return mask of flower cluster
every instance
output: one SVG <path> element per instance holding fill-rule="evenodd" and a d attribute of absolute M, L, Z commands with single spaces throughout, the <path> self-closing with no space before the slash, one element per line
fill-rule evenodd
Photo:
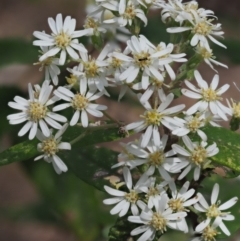
<path fill-rule="evenodd" d="M 221 24 L 215 23 L 216 19 L 213 12 L 199 7 L 197 1 L 183 2 L 178 0 L 96 0 L 96 7 L 89 13 L 82 30 L 76 30 L 76 20 L 68 16 L 64 20 L 61 14 L 48 19 L 51 34 L 36 30 L 33 34 L 37 39 L 32 44 L 40 47 L 40 55 L 37 64 L 41 66 L 40 70 L 45 69 L 45 79 L 41 85 L 28 85 L 28 99 L 17 96 L 9 103 L 10 107 L 21 112 L 6 116 L 11 125 L 25 123 L 17 135 L 22 136 L 29 132 L 29 140 L 36 138 L 41 142 L 36 146 L 41 155 L 34 160 L 42 159 L 51 164 L 58 174 L 69 170 L 58 153 L 66 150 L 71 151 L 71 147 L 79 138 L 67 142 L 61 140 L 68 136 L 67 128 L 81 126 L 73 131 L 84 130 L 80 135 L 101 127 L 101 122 L 93 123 L 91 119 L 100 118 L 104 115 L 116 123 L 124 133 L 135 132 L 138 139 L 127 143 L 121 143 L 122 149 L 117 163 L 111 168 L 119 168 L 118 175 L 122 173 L 124 182 L 114 186 L 105 185 L 104 188 L 107 193 L 113 196 L 102 201 L 107 205 L 115 205 L 109 213 L 122 217 L 126 215 L 129 222 L 141 225 L 133 229 L 129 235 L 138 236 L 137 241 L 155 240 L 166 232 L 170 228 L 186 233 L 190 230 L 188 222 L 192 211 L 198 217 L 195 229 L 196 237 L 191 241 L 215 241 L 220 229 L 227 235 L 231 235 L 224 222 L 234 220 L 234 216 L 229 212 L 224 212 L 237 202 L 237 196 L 222 204 L 218 201 L 219 185 L 214 184 L 210 206 L 199 189 L 202 180 L 211 174 L 214 168 L 213 158 L 220 152 L 218 145 L 207 135 L 206 126 L 220 126 L 219 121 L 227 121 L 230 116 L 240 119 L 240 106 L 233 101 L 225 107 L 223 95 L 230 87 L 227 83 L 218 88 L 220 75 L 216 74 L 209 85 L 196 68 L 203 60 L 213 69 L 213 64 L 228 67 L 216 60 L 210 47 L 211 41 L 222 47 L 226 47 L 214 37 L 223 35 Z M 123 124 L 106 114 L 107 106 L 99 103 L 99 99 L 111 97 L 110 87 L 120 87 L 119 102 L 129 89 L 144 109 L 138 120 Z M 150 9 L 161 10 L 162 21 L 168 25 L 167 31 L 174 34 L 182 33 L 182 38 L 177 44 L 174 40 L 169 43 L 162 42 L 152 43 L 146 36 L 139 34 L 142 26 L 148 24 L 147 14 Z M 114 35 L 120 30 L 125 37 L 125 45 L 120 46 L 107 37 L 110 30 Z M 83 36 L 90 37 L 93 45 L 101 50 L 98 55 L 80 42 Z M 67 83 L 60 85 L 61 68 L 70 62 L 75 64 L 65 67 L 70 75 L 66 77 Z M 182 94 L 186 97 L 197 101 L 190 106 L 174 101 Z M 196 79 L 196 85 L 192 80 Z M 57 129 L 55 134 L 53 129 Z"/>

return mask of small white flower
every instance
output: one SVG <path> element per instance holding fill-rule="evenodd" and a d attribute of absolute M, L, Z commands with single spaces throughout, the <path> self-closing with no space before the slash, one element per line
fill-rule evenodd
<path fill-rule="evenodd" d="M 147 206 L 150 210 L 151 209 L 155 206 L 153 205 L 156 204 L 161 200 L 162 195 L 166 194 L 166 192 L 163 187 L 167 185 L 168 183 L 169 182 L 165 181 L 159 184 L 155 184 L 157 178 L 151 177 L 149 179 L 148 185 L 145 186 L 140 188 L 145 194 L 146 192 L 145 197 L 147 202 Z"/>
<path fill-rule="evenodd" d="M 220 234 L 217 230 L 217 229 L 219 226 L 221 222 L 221 219 L 220 218 L 216 218 L 214 222 L 210 225 L 209 225 L 202 230 L 203 231 L 197 232 L 201 234 L 201 236 L 200 237 L 196 237 L 190 240 L 193 241 L 216 241 L 215 237 L 219 234 Z"/>
<path fill-rule="evenodd" d="M 186 56 L 186 54 L 185 53 L 173 54 L 174 46 L 171 42 L 167 45 L 163 42 L 162 42 L 156 47 L 156 51 L 161 51 L 166 50 L 167 52 L 165 55 L 161 56 L 159 56 L 159 60 L 158 63 L 160 66 L 160 70 L 164 72 L 164 68 L 170 77 L 172 79 L 170 80 L 175 80 L 176 76 L 170 64 L 173 62 L 180 62 L 178 63 L 186 62 L 187 60 L 186 58 L 182 58 Z"/>
<path fill-rule="evenodd" d="M 207 64 L 215 71 L 217 72 L 214 68 L 212 64 L 214 64 L 218 66 L 221 66 L 225 68 L 228 68 L 228 66 L 219 62 L 215 60 L 215 56 L 213 56 L 212 49 L 208 49 L 204 47 L 198 46 L 197 45 L 196 52 L 200 55 L 201 55 L 205 62 Z"/>
<path fill-rule="evenodd" d="M 38 70 L 43 71 L 41 70 L 45 69 L 45 80 L 50 80 L 51 78 L 54 85 L 58 85 L 58 75 L 60 74 L 60 70 L 58 66 L 59 64 L 59 59 L 57 58 L 49 57 L 41 61 L 33 64 L 36 65 L 41 65 L 40 69 Z M 50 48 L 48 47 L 44 47 L 40 46 L 41 50 L 42 50 L 41 53 L 44 54 L 50 50 Z"/>
<path fill-rule="evenodd" d="M 39 160 L 43 158 L 46 162 L 51 163 L 53 164 L 54 170 L 55 170 L 57 174 L 61 174 L 62 172 L 66 172 L 68 169 L 64 162 L 61 159 L 57 154 L 60 150 L 71 150 L 71 146 L 70 143 L 65 142 L 61 142 L 62 137 L 63 133 L 67 130 L 68 124 L 65 124 L 53 137 L 52 133 L 49 137 L 43 136 L 45 135 L 38 130 L 37 134 L 37 138 L 42 142 L 37 145 L 37 148 L 39 152 L 43 152 L 43 154 L 39 156 L 34 159 L 35 161 Z"/>
<path fill-rule="evenodd" d="M 195 191 L 193 188 L 189 189 L 190 183 L 189 181 L 185 182 L 181 189 L 178 191 L 177 192 L 176 185 L 171 185 L 170 187 L 172 196 L 173 197 L 168 200 L 168 208 L 169 208 L 174 212 L 180 212 L 184 211 L 188 212 L 189 211 L 188 207 L 198 202 L 199 198 L 199 196 L 191 197 L 194 195 Z M 177 223 L 180 224 L 179 229 L 185 231 L 183 232 L 188 232 L 188 226 L 186 222 L 185 218 L 183 218 L 181 223 Z"/>
<path fill-rule="evenodd" d="M 182 26 L 180 27 L 171 27 L 167 29 L 167 32 L 172 33 L 177 33 L 191 30 L 193 34 L 193 36 L 190 42 L 191 46 L 196 46 L 200 42 L 202 46 L 203 46 L 208 49 L 210 49 L 209 45 L 208 40 L 209 39 L 216 44 L 224 48 L 226 48 L 226 46 L 221 43 L 212 36 L 220 36 L 224 34 L 224 33 L 221 29 L 221 24 L 214 24 L 212 23 L 212 19 L 208 19 L 204 17 L 199 16 L 196 12 L 192 12 L 193 14 L 193 21 L 189 15 L 186 15 L 186 18 L 188 18 L 188 21 L 193 25 L 189 27 Z"/>
<path fill-rule="evenodd" d="M 134 145 L 134 147 L 129 147 L 129 152 L 133 155 L 131 165 L 133 168 L 137 166 L 142 165 L 144 164 L 148 166 L 148 170 L 146 172 L 147 176 L 152 176 L 157 168 L 160 174 L 165 180 L 170 181 L 172 180 L 170 176 L 167 172 L 172 167 L 177 163 L 181 162 L 181 160 L 177 157 L 173 157 L 176 153 L 172 150 L 170 150 L 166 152 L 164 152 L 164 150 L 167 144 L 168 137 L 169 136 L 165 135 L 161 138 L 160 144 L 159 145 L 155 145 L 153 141 L 150 141 L 145 150 L 139 147 L 137 149 Z"/>
<path fill-rule="evenodd" d="M 128 217 L 128 221 L 135 223 L 143 224 L 142 226 L 138 227 L 131 231 L 131 235 L 134 236 L 143 233 L 137 240 L 138 241 L 144 241 L 153 240 L 155 236 L 156 232 L 164 233 L 167 229 L 167 227 L 171 228 L 172 229 L 178 229 L 177 223 L 180 222 L 187 215 L 186 212 L 182 212 L 172 213 L 172 209 L 167 209 L 167 202 L 168 200 L 166 195 L 163 195 L 160 200 L 155 206 L 156 211 L 152 211 L 151 209 L 145 208 L 140 215 L 141 216 L 130 216 Z"/>
<path fill-rule="evenodd" d="M 141 20 L 144 24 L 146 27 L 147 23 L 147 19 L 144 13 L 144 12 L 138 4 L 133 0 L 134 1 L 130 0 L 126 1 L 127 0 L 120 0 L 119 3 L 118 9 L 119 17 L 118 16 L 115 20 L 113 19 L 112 21 L 117 21 L 120 27 L 123 27 L 127 25 L 132 26 L 133 21 L 137 18 Z M 108 22 L 110 22 L 109 20 Z"/>
<path fill-rule="evenodd" d="M 230 232 L 222 221 L 222 220 L 227 221 L 230 221 L 235 219 L 233 215 L 230 214 L 230 212 L 221 212 L 223 211 L 230 208 L 234 205 L 235 205 L 239 198 L 235 197 L 234 197 L 228 201 L 222 204 L 219 204 L 222 202 L 218 201 L 217 203 L 219 192 L 219 184 L 216 183 L 213 188 L 211 196 L 211 204 L 210 206 L 202 195 L 201 196 L 199 200 L 199 205 L 198 203 L 194 205 L 195 209 L 206 214 L 207 219 L 201 222 L 196 228 L 196 232 L 200 232 L 208 226 L 213 218 L 220 218 L 221 220 L 219 224 L 219 226 L 224 233 L 229 236 Z"/>
<path fill-rule="evenodd" d="M 105 94 L 109 96 L 105 88 L 109 86 L 108 82 L 106 78 L 108 63 L 105 59 L 111 48 L 108 44 L 103 49 L 99 55 L 97 59 L 95 59 L 90 56 L 86 53 L 80 53 L 81 58 L 81 62 L 77 71 L 73 70 L 72 71 L 73 74 L 81 76 L 81 80 L 80 82 L 81 88 L 87 89 L 87 85 L 91 91 L 96 91 L 97 89 Z"/>
<path fill-rule="evenodd" d="M 133 186 L 131 173 L 127 167 L 123 167 L 123 174 L 125 183 L 128 189 L 128 192 L 126 192 L 119 190 L 106 186 L 104 186 L 105 191 L 111 195 L 116 196 L 113 198 L 111 198 L 103 200 L 103 203 L 107 205 L 117 204 L 110 212 L 112 215 L 119 214 L 119 217 L 126 215 L 130 207 L 133 215 L 138 215 L 139 213 L 138 207 L 137 207 L 136 203 L 139 199 L 139 195 L 138 194 L 142 192 L 140 189 L 144 184 L 147 180 L 148 178 L 145 174 L 144 176 L 143 174 L 134 187 Z"/>
<path fill-rule="evenodd" d="M 160 134 L 158 129 L 161 124 L 165 126 L 170 129 L 172 129 L 172 126 L 170 122 L 173 119 L 170 116 L 179 112 L 186 107 L 185 106 L 184 104 L 183 104 L 168 108 L 166 108 L 170 105 L 174 98 L 174 96 L 171 92 L 169 95 L 163 98 L 163 96 L 159 95 L 159 97 L 162 101 L 162 103 L 157 107 L 159 108 L 152 108 L 149 102 L 142 103 L 146 110 L 143 115 L 140 116 L 145 120 L 143 120 L 129 124 L 126 127 L 127 130 L 131 130 L 132 128 L 135 132 L 139 132 L 145 129 L 146 129 L 145 133 L 143 135 L 141 142 L 141 147 L 146 147 L 148 144 L 151 138 L 153 138 L 154 143 L 156 146 L 160 145 Z"/>
<path fill-rule="evenodd" d="M 207 141 L 207 137 L 206 135 L 200 128 L 204 127 L 206 123 L 205 121 L 206 115 L 203 113 L 197 112 L 194 117 L 193 115 L 189 116 L 188 115 L 183 118 L 185 119 L 181 119 L 177 117 L 174 117 L 174 119 L 173 123 L 177 126 L 172 132 L 173 135 L 182 136 L 184 136 L 190 133 L 197 133 L 203 141 Z"/>
<path fill-rule="evenodd" d="M 102 117 L 103 115 L 104 114 L 100 111 L 105 109 L 106 111 L 107 107 L 103 105 L 90 103 L 92 101 L 97 99 L 103 95 L 104 94 L 100 92 L 95 94 L 94 92 L 90 92 L 90 91 L 86 93 L 86 88 L 83 88 L 85 87 L 81 85 L 82 81 L 80 84 L 80 93 L 75 94 L 70 90 L 64 87 L 58 87 L 58 89 L 54 91 L 54 94 L 58 97 L 68 102 L 63 104 L 58 105 L 53 108 L 53 111 L 58 111 L 71 107 L 75 110 L 74 114 L 70 122 L 70 126 L 72 126 L 76 125 L 79 119 L 81 119 L 81 123 L 83 127 L 88 127 L 88 117 L 87 113 L 88 113 L 96 117 Z"/>
<path fill-rule="evenodd" d="M 231 116 L 232 116 L 237 119 L 240 119 L 240 102 L 237 102 L 232 99 L 229 100 L 231 100 L 231 104 L 230 102 L 227 98 L 227 103 L 229 107 L 231 112 Z"/>
<path fill-rule="evenodd" d="M 231 85 L 227 84 L 224 85 L 218 89 L 217 88 L 219 81 L 219 75 L 215 75 L 209 87 L 208 84 L 205 80 L 203 80 L 200 74 L 197 70 L 195 70 L 194 75 L 198 84 L 199 88 L 195 87 L 193 84 L 186 80 L 185 83 L 191 90 L 190 90 L 183 88 L 182 90 L 182 94 L 190 98 L 196 99 L 200 100 L 199 101 L 187 110 L 186 113 L 187 115 L 191 115 L 197 112 L 198 111 L 204 111 L 210 109 L 210 111 L 215 115 L 219 115 L 224 121 L 228 120 L 226 113 L 230 115 L 231 111 L 219 101 L 223 100 L 222 99 L 221 95 L 225 92 L 227 91 L 230 86 Z"/>
<path fill-rule="evenodd" d="M 68 120 L 64 116 L 51 112 L 47 107 L 52 104 L 56 101 L 56 98 L 49 99 L 53 88 L 53 86 L 49 85 L 49 81 L 44 81 L 43 85 L 39 92 L 35 94 L 32 88 L 32 84 L 28 84 L 28 90 L 30 99 L 28 100 L 18 96 L 17 95 L 14 99 L 15 102 L 9 102 L 8 104 L 10 107 L 21 111 L 20 113 L 9 115 L 7 117 L 9 123 L 14 125 L 22 123 L 28 121 L 21 129 L 18 134 L 20 136 L 24 136 L 30 129 L 29 136 L 29 140 L 33 139 L 36 135 L 39 124 L 42 131 L 45 136 L 50 136 L 50 131 L 47 125 L 48 124 L 56 129 L 60 129 L 62 126 L 57 122 L 65 122 Z"/>
<path fill-rule="evenodd" d="M 67 53 L 74 59 L 79 59 L 79 55 L 75 50 L 82 52 L 87 52 L 86 48 L 80 43 L 79 44 L 77 38 L 87 34 L 85 30 L 75 31 L 76 24 L 76 20 L 71 18 L 70 16 L 67 16 L 63 22 L 62 14 L 58 14 L 56 18 L 56 22 L 53 18 L 48 18 L 48 22 L 53 34 L 50 35 L 43 32 L 36 31 L 32 34 L 40 40 L 34 40 L 33 45 L 40 46 L 47 46 L 52 48 L 42 55 L 39 59 L 40 62 L 50 57 L 54 56 L 60 52 L 61 52 L 60 57 L 59 64 L 61 65 L 65 64 Z"/>
<path fill-rule="evenodd" d="M 82 75 L 82 74 L 78 73 L 81 71 L 81 67 L 79 64 L 78 66 L 74 66 L 72 69 L 68 68 L 66 69 L 70 72 L 70 76 L 68 77 L 66 77 L 66 82 L 67 80 L 68 85 L 64 87 L 71 89 L 73 87 L 78 87 L 80 84 L 80 79 Z"/>
<path fill-rule="evenodd" d="M 159 67 L 157 58 L 164 55 L 168 53 L 167 49 L 159 51 L 155 50 L 155 46 L 150 43 L 142 34 L 140 37 L 132 36 L 131 39 L 127 41 L 127 47 L 123 53 L 114 52 L 113 55 L 116 58 L 123 61 L 127 67 L 121 74 L 118 78 L 122 81 L 126 81 L 126 83 L 132 83 L 137 77 L 140 73 L 141 79 L 141 85 L 144 90 L 149 86 L 149 81 L 150 77 L 152 77 L 163 81 L 163 76 L 158 70 Z M 132 57 L 126 55 L 131 53 Z"/>
<path fill-rule="evenodd" d="M 196 181 L 199 179 L 200 175 L 201 169 L 205 167 L 210 161 L 208 158 L 213 156 L 217 154 L 219 150 L 215 142 L 211 145 L 207 147 L 207 142 L 202 141 L 201 143 L 193 143 L 188 136 L 184 136 L 182 139 L 187 149 L 184 148 L 177 144 L 173 144 L 172 147 L 175 152 L 181 155 L 181 157 L 185 157 L 185 160 L 182 160 L 181 163 L 177 164 L 170 169 L 170 173 L 171 171 L 175 172 L 185 168 L 184 170 L 178 178 L 178 180 L 180 180 L 188 174 L 190 170 L 194 167 L 194 180 Z"/>
<path fill-rule="evenodd" d="M 91 17 L 87 17 L 87 19 L 86 19 L 84 27 L 87 32 L 87 30 L 90 31 L 86 34 L 89 36 L 95 35 L 98 36 L 101 34 L 99 33 L 106 33 L 107 30 L 103 27 L 98 19 Z"/>

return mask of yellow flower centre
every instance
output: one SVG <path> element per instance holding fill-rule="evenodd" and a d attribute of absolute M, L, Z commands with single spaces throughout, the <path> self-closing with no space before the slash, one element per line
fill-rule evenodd
<path fill-rule="evenodd" d="M 215 237 L 216 236 L 219 234 L 216 229 L 214 229 L 209 226 L 207 226 L 203 231 L 201 238 L 202 237 L 204 241 L 214 241 L 216 240 Z"/>
<path fill-rule="evenodd" d="M 130 4 L 126 7 L 125 12 L 123 15 L 124 18 L 129 19 L 134 19 L 136 15 L 134 6 L 131 4 Z"/>
<path fill-rule="evenodd" d="M 151 186 L 148 191 L 148 193 L 144 196 L 148 199 L 147 200 L 152 196 L 156 196 L 160 194 L 160 192 L 158 188 L 153 186 Z"/>
<path fill-rule="evenodd" d="M 220 216 L 221 212 L 218 208 L 219 207 L 215 204 L 214 204 L 210 206 L 206 213 L 206 216 L 209 218 L 215 218 L 219 216 Z"/>
<path fill-rule="evenodd" d="M 64 49 L 68 46 L 70 45 L 71 40 L 71 36 L 64 32 L 63 32 L 59 33 L 59 34 L 55 36 L 55 40 L 56 46 L 61 48 Z"/>
<path fill-rule="evenodd" d="M 202 121 L 200 119 L 199 121 L 199 116 L 196 116 L 192 118 L 186 123 L 188 129 L 192 132 L 196 132 L 201 126 L 202 125 Z"/>
<path fill-rule="evenodd" d="M 111 63 L 110 63 L 113 68 L 120 68 L 122 64 L 122 60 L 119 59 L 115 57 L 112 57 L 112 59 Z"/>
<path fill-rule="evenodd" d="M 125 148 L 124 147 L 122 152 L 127 156 L 128 160 L 134 160 L 135 158 L 136 157 Z"/>
<path fill-rule="evenodd" d="M 126 194 L 125 195 L 125 199 L 129 202 L 135 204 L 137 202 L 138 198 L 138 193 L 134 190 L 130 190 L 130 192 Z"/>
<path fill-rule="evenodd" d="M 165 158 L 164 153 L 163 151 L 155 151 L 157 152 L 150 153 L 148 159 L 148 161 L 149 165 L 158 166 L 162 165 L 162 162 L 163 164 Z"/>
<path fill-rule="evenodd" d="M 191 10 L 195 10 L 194 11 L 198 10 L 198 4 L 194 2 L 191 2 L 187 3 L 184 7 L 185 11 L 190 12 L 191 14 Z"/>
<path fill-rule="evenodd" d="M 66 79 L 67 83 L 71 85 L 75 85 L 77 83 L 78 79 L 78 77 L 72 74 L 70 74 L 70 77 L 66 77 Z"/>
<path fill-rule="evenodd" d="M 47 107 L 38 102 L 30 102 L 28 112 L 30 120 L 36 122 L 45 117 L 47 113 Z"/>
<path fill-rule="evenodd" d="M 176 198 L 178 199 L 173 199 L 169 200 L 168 204 L 169 206 L 173 211 L 174 212 L 186 211 L 186 210 L 183 205 L 183 200 L 180 198 Z"/>
<path fill-rule="evenodd" d="M 197 23 L 193 31 L 194 33 L 206 36 L 209 35 L 210 31 L 211 33 L 212 28 L 210 24 L 208 23 L 210 22 L 204 21 Z"/>
<path fill-rule="evenodd" d="M 213 55 L 212 50 L 207 50 L 207 49 L 203 47 L 199 47 L 198 49 L 198 53 L 205 59 L 209 59 L 213 57 Z"/>
<path fill-rule="evenodd" d="M 239 119 L 240 117 L 240 102 L 238 103 L 236 103 L 232 100 L 231 99 L 232 103 L 233 115 L 234 117 Z"/>
<path fill-rule="evenodd" d="M 159 232 L 164 233 L 167 229 L 166 230 L 167 224 L 167 220 L 161 215 L 157 213 L 153 213 L 152 219 L 149 224 L 157 231 L 161 231 Z"/>
<path fill-rule="evenodd" d="M 90 60 L 89 62 L 85 62 L 83 63 L 85 70 L 86 76 L 89 77 L 93 77 L 97 76 L 98 72 L 98 67 L 95 60 Z"/>
<path fill-rule="evenodd" d="M 155 86 L 159 89 L 161 89 L 163 85 L 163 81 L 161 81 L 155 78 L 151 79 L 152 86 L 153 85 Z"/>
<path fill-rule="evenodd" d="M 42 151 L 46 154 L 50 156 L 54 155 L 59 151 L 58 146 L 58 144 L 55 139 L 51 138 L 47 139 L 42 142 Z"/>
<path fill-rule="evenodd" d="M 89 29 L 90 28 L 94 29 L 94 31 L 97 31 L 97 29 L 99 26 L 99 22 L 94 20 L 93 18 L 88 17 L 84 26 L 85 29 Z"/>
<path fill-rule="evenodd" d="M 78 93 L 77 95 L 76 93 L 72 101 L 72 107 L 77 110 L 81 110 L 86 109 L 86 108 L 88 104 L 88 100 L 87 98 L 83 96 Z"/>
<path fill-rule="evenodd" d="M 215 101 L 220 99 L 220 97 L 218 96 L 216 91 L 210 88 L 206 89 L 202 89 L 201 91 L 202 91 L 203 100 L 208 101 L 206 102 L 210 102 Z"/>
<path fill-rule="evenodd" d="M 159 113 L 158 111 L 154 109 L 155 110 L 150 110 L 145 112 L 145 114 L 141 117 L 145 118 L 145 121 L 147 125 L 158 125 L 158 127 L 161 123 L 162 117 L 163 119 L 163 114 Z"/>
<path fill-rule="evenodd" d="M 192 153 L 190 158 L 192 162 L 196 165 L 200 166 L 206 159 L 207 157 L 207 153 L 206 149 L 200 146 L 196 147 Z"/>
<path fill-rule="evenodd" d="M 142 69 L 144 69 L 144 68 L 149 66 L 151 64 L 150 55 L 148 52 L 142 52 L 138 54 L 136 54 L 133 56 L 137 65 Z"/>

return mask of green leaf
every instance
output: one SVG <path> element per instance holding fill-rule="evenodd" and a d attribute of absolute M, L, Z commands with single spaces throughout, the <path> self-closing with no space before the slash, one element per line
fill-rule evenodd
<path fill-rule="evenodd" d="M 22 39 L 16 39 L 11 38 L 7 39 L 1 39 L 0 42 L 0 57 L 1 55 L 0 62 L 0 67 L 11 64 L 16 63 L 31 64 L 37 61 L 38 57 L 38 48 L 34 47 L 31 42 L 26 41 Z"/>
<path fill-rule="evenodd" d="M 234 171 L 240 174 L 240 135 L 227 129 L 218 127 L 210 127 L 210 126 L 202 129 L 208 137 L 208 143 L 210 144 L 214 142 L 216 142 L 217 145 L 219 149 L 219 153 L 211 158 L 212 162 L 221 166 L 225 166 L 228 167 Z"/>
<path fill-rule="evenodd" d="M 66 163 L 69 168 L 82 180 L 92 186 L 104 192 L 103 185 L 108 184 L 109 186 L 109 181 L 105 180 L 104 177 L 110 176 L 116 173 L 116 171 L 111 169 L 111 165 L 112 167 L 115 163 L 116 165 L 118 153 L 112 151 L 104 148 L 97 148 L 94 146 L 85 146 L 83 149 L 81 145 L 76 145 L 72 150 L 68 152 L 64 152 L 59 155 Z"/>
<path fill-rule="evenodd" d="M 37 150 L 37 145 L 40 141 L 36 139 L 32 141 L 26 141 L 16 145 L 0 153 L 0 166 L 5 165 L 16 162 L 27 160 L 34 157 L 39 154 L 40 154 Z M 109 124 L 108 129 L 88 130 L 87 135 L 80 140 L 77 144 L 79 148 L 90 145 L 93 145 L 99 143 L 112 141 L 120 138 L 118 132 L 118 128 L 113 125 Z M 68 142 L 76 138 L 87 130 L 78 126 L 73 127 L 69 127 L 63 137 L 63 141 L 67 141 Z"/>
<path fill-rule="evenodd" d="M 111 224 L 114 219 L 106 210 L 106 206 L 102 204 L 105 194 L 86 184 L 79 179 L 70 171 L 69 171 L 63 175 L 57 175 L 51 165 L 43 161 L 33 162 L 29 160 L 23 163 L 26 170 L 41 196 L 42 208 L 39 210 L 30 210 L 30 213 L 22 213 L 24 219 L 30 221 L 34 219 L 43 222 L 50 222 L 58 225 L 63 230 L 68 229 L 78 238 L 77 240 L 91 241 L 100 240 L 104 240 L 102 232 L 103 227 Z"/>

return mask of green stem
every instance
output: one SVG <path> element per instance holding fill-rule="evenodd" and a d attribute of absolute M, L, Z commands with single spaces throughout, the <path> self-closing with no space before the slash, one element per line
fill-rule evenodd
<path fill-rule="evenodd" d="M 86 131 L 81 134 L 76 138 L 71 141 L 70 144 L 73 145 L 80 140 L 85 137 L 88 132 L 89 131 Z"/>
<path fill-rule="evenodd" d="M 118 121 L 112 117 L 107 113 L 104 111 L 103 110 L 103 114 L 109 119 L 118 124 L 118 126 L 119 126 L 123 125 Z"/>

